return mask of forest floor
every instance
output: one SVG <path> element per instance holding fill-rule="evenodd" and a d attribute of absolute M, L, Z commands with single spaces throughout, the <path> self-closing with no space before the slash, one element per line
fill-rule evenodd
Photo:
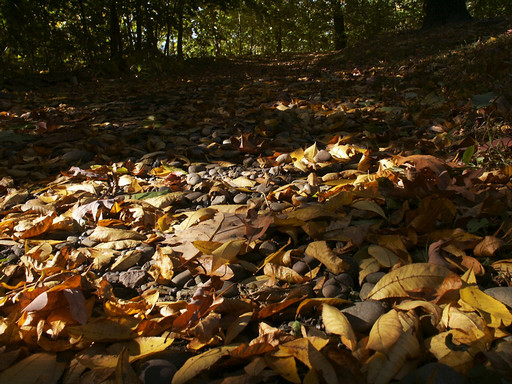
<path fill-rule="evenodd" d="M 512 260 L 509 255 L 512 248 L 512 27 L 509 20 L 494 20 L 427 31 L 391 35 L 361 43 L 342 52 L 189 61 L 178 72 L 165 76 L 133 75 L 120 78 L 69 77 L 57 82 L 41 79 L 5 82 L 0 95 L 0 382 L 91 383 L 312 383 L 465 382 L 512 380 Z"/>

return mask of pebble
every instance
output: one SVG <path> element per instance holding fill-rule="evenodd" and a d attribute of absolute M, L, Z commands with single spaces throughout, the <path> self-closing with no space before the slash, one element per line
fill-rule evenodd
<path fill-rule="evenodd" d="M 102 276 L 111 284 L 115 284 L 119 282 L 119 278 L 120 274 L 119 272 L 107 272 Z"/>
<path fill-rule="evenodd" d="M 422 366 L 411 372 L 400 380 L 400 384 L 425 384 L 430 383 L 437 384 L 441 383 L 460 384 L 467 383 L 467 380 L 459 373 L 447 365 L 441 363 L 433 362 Z"/>
<path fill-rule="evenodd" d="M 81 244 L 84 247 L 93 247 L 98 244 L 98 242 L 94 240 L 93 241 L 90 237 L 86 237 L 82 239 Z"/>
<path fill-rule="evenodd" d="M 237 193 L 233 198 L 233 202 L 236 204 L 245 204 L 249 198 L 249 196 L 245 193 Z"/>
<path fill-rule="evenodd" d="M 341 288 L 337 285 L 332 284 L 328 285 L 324 285 L 322 289 L 322 295 L 326 298 L 333 298 L 339 296 L 342 292 Z"/>
<path fill-rule="evenodd" d="M 365 333 L 369 331 L 378 318 L 385 313 L 385 308 L 384 304 L 379 301 L 369 300 L 365 301 L 359 302 L 353 306 L 342 310 L 353 327 L 354 331 L 361 333 Z"/>
<path fill-rule="evenodd" d="M 293 160 L 290 154 L 286 153 L 279 155 L 276 159 L 277 164 L 280 165 L 291 163 Z"/>
<path fill-rule="evenodd" d="M 276 176 L 280 174 L 280 170 L 278 166 L 274 166 L 276 167 L 271 167 L 269 170 L 269 174 L 273 176 Z"/>
<path fill-rule="evenodd" d="M 127 271 L 119 273 L 119 282 L 123 285 L 128 288 L 135 288 L 139 287 L 143 284 L 147 277 L 146 271 L 140 270 L 131 270 Z"/>
<path fill-rule="evenodd" d="M 331 154 L 327 151 L 325 150 L 321 150 L 315 155 L 314 160 L 316 162 L 327 162 L 331 160 L 332 158 Z"/>
<path fill-rule="evenodd" d="M 174 276 L 173 277 L 171 281 L 174 285 L 181 288 L 182 287 L 190 280 L 192 279 L 192 273 L 187 269 L 182 272 Z"/>
<path fill-rule="evenodd" d="M 278 248 L 275 242 L 267 240 L 267 241 L 262 242 L 258 249 L 260 253 L 266 256 L 270 255 L 272 253 L 276 252 Z"/>
<path fill-rule="evenodd" d="M 282 202 L 274 202 L 270 204 L 270 210 L 274 212 L 282 211 L 283 210 L 289 206 L 289 204 Z"/>
<path fill-rule="evenodd" d="M 379 272 L 375 272 L 370 274 L 366 276 L 365 280 L 369 283 L 377 284 L 376 283 L 387 273 L 380 271 Z"/>
<path fill-rule="evenodd" d="M 190 201 L 193 202 L 198 198 L 203 195 L 203 193 L 198 191 L 194 191 L 196 192 L 192 192 L 185 195 L 185 198 Z"/>
<path fill-rule="evenodd" d="M 303 275 L 309 271 L 309 267 L 308 266 L 304 261 L 300 260 L 293 264 L 292 269 L 299 274 Z"/>
<path fill-rule="evenodd" d="M 507 307 L 512 308 L 512 287 L 495 287 L 493 288 L 489 288 L 483 291 L 485 293 L 497 300 L 506 305 Z"/>
<path fill-rule="evenodd" d="M 167 384 L 171 382 L 177 370 L 176 366 L 171 362 L 167 360 L 159 359 L 150 359 L 141 364 L 138 370 L 138 374 L 140 381 L 144 384 Z"/>
<path fill-rule="evenodd" d="M 188 167 L 188 172 L 189 174 L 198 173 L 206 170 L 206 169 L 205 165 L 201 164 L 193 164 Z"/>
<path fill-rule="evenodd" d="M 256 186 L 255 191 L 260 193 L 267 194 L 269 191 L 270 193 L 271 188 L 267 186 L 263 183 Z"/>
<path fill-rule="evenodd" d="M 375 283 L 373 283 L 365 282 L 362 286 L 359 293 L 359 298 L 360 296 L 361 300 L 364 300 L 375 286 Z"/>
<path fill-rule="evenodd" d="M 217 290 L 218 294 L 222 292 L 222 296 L 226 298 L 231 298 L 235 297 L 239 295 L 238 284 L 230 281 L 225 281 L 224 280 L 223 285 L 221 288 Z"/>
<path fill-rule="evenodd" d="M 227 199 L 226 195 L 219 195 L 214 197 L 211 202 L 211 205 L 220 205 L 225 204 L 227 203 Z"/>

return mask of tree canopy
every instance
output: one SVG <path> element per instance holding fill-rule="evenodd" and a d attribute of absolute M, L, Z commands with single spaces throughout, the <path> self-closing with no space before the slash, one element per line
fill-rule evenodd
<path fill-rule="evenodd" d="M 128 1 L 68 0 L 52 0 L 41 2 L 26 0 L 1 0 L 0 5 L 0 60 L 3 68 L 14 70 L 51 71 L 110 64 L 113 70 L 123 69 L 142 70 L 149 62 L 153 65 L 166 58 L 182 59 L 189 57 L 220 56 L 234 56 L 288 52 L 321 51 L 338 49 L 362 39 L 371 38 L 383 32 L 419 28 L 425 16 L 432 18 L 432 5 L 437 8 L 436 1 L 404 0 L 228 0 L 132 0 Z M 512 5 L 506 0 L 476 1 L 467 1 L 468 11 L 476 17 L 491 17 L 512 12 Z M 443 22 L 442 18 L 430 23 Z"/>

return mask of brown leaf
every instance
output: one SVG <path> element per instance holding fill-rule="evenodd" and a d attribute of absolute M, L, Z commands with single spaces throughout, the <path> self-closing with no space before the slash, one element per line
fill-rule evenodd
<path fill-rule="evenodd" d="M 493 257 L 496 251 L 504 245 L 504 241 L 500 239 L 493 236 L 485 236 L 483 240 L 475 247 L 474 252 L 475 257 Z"/>
<path fill-rule="evenodd" d="M 339 274 L 348 270 L 350 266 L 345 261 L 340 258 L 330 249 L 325 241 L 317 241 L 309 244 L 305 252 L 308 255 L 318 260 L 326 266 L 329 271 L 335 274 Z"/>

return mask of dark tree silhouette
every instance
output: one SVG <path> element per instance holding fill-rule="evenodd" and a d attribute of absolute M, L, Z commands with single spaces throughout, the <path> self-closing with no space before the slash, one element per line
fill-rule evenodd
<path fill-rule="evenodd" d="M 423 29 L 454 23 L 470 21 L 472 18 L 467 9 L 465 0 L 425 0 L 424 3 L 425 17 L 423 23 Z"/>

